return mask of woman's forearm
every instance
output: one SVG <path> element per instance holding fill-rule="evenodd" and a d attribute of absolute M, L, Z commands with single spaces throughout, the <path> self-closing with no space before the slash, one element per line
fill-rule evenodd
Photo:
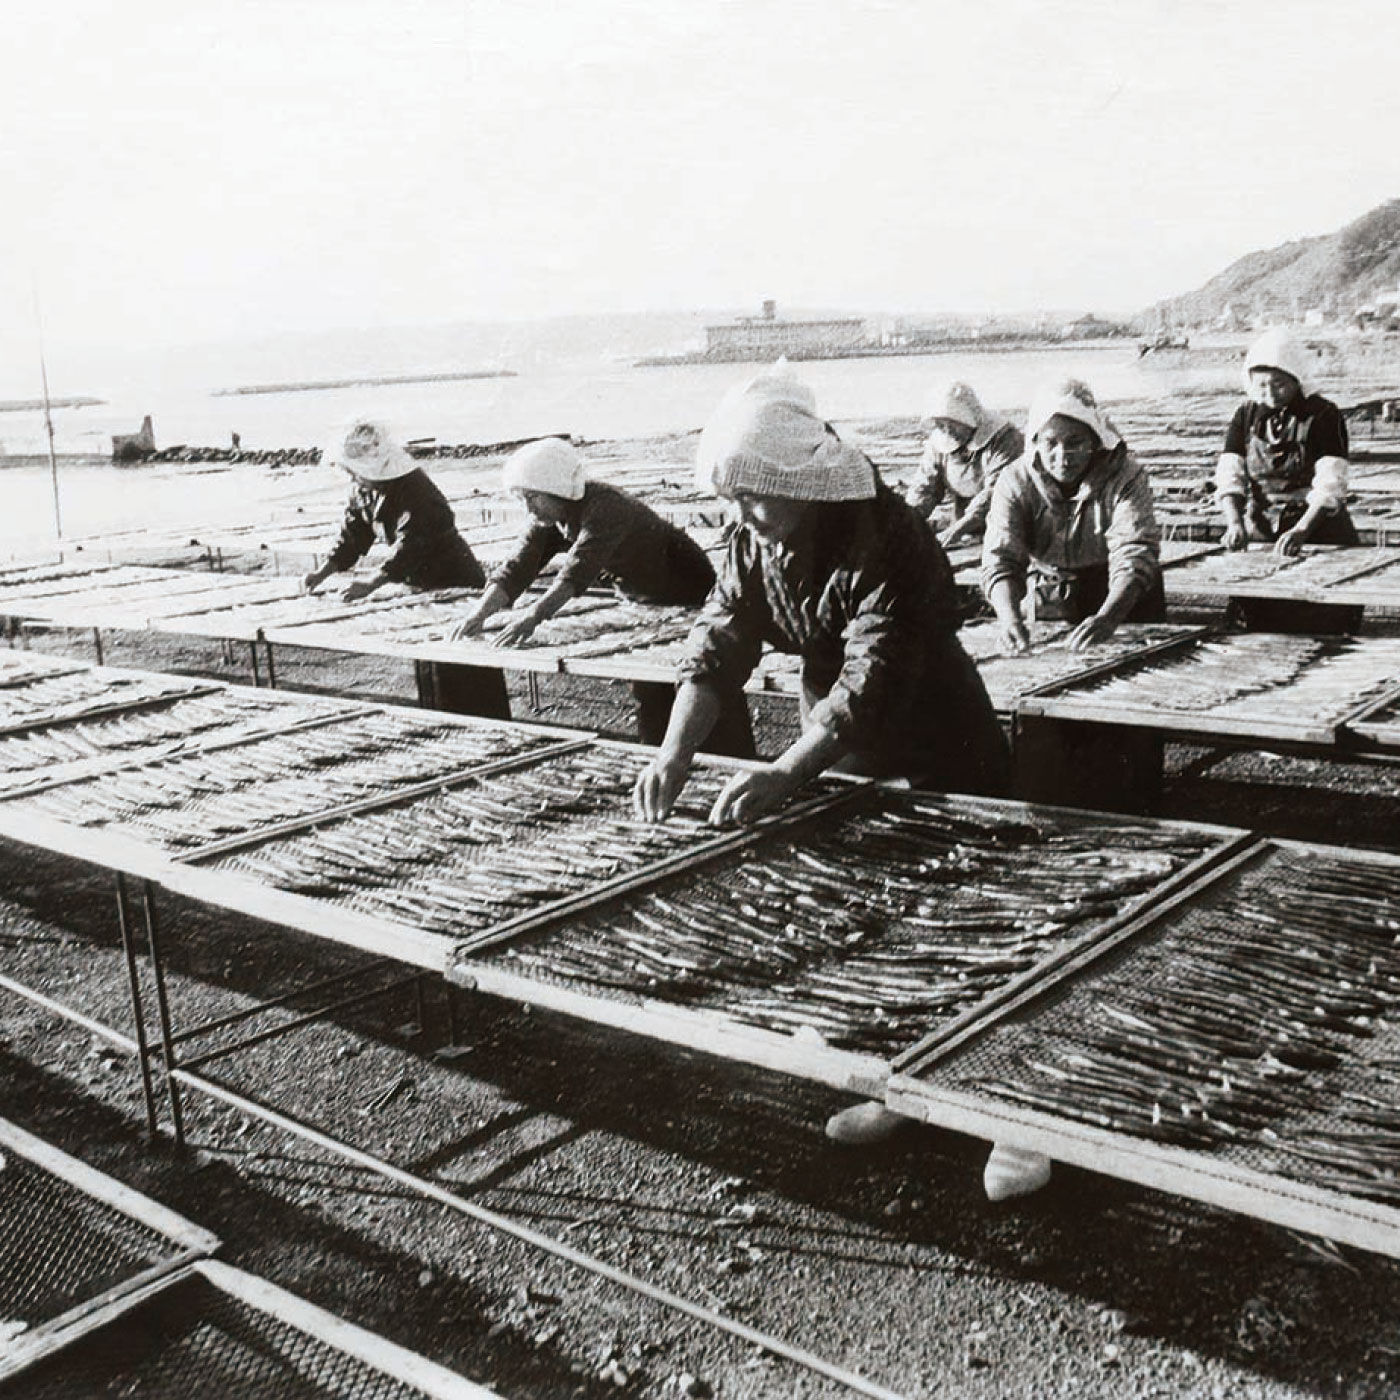
<path fill-rule="evenodd" d="M 849 753 L 849 747 L 830 730 L 820 725 L 814 725 L 808 729 L 773 761 L 772 767 L 791 779 L 796 787 L 815 777 Z"/>
<path fill-rule="evenodd" d="M 488 583 L 482 595 L 468 617 L 469 621 L 478 625 L 497 613 L 511 606 L 510 595 L 498 584 Z"/>
<path fill-rule="evenodd" d="M 569 580 L 561 579 L 556 582 L 527 610 L 535 624 L 548 620 L 556 614 L 578 594 L 574 586 Z"/>
<path fill-rule="evenodd" d="M 1322 514 L 1324 514 L 1324 509 L 1321 505 L 1309 503 L 1303 514 L 1292 528 L 1292 532 L 1296 532 L 1304 540 L 1308 539 Z"/>
<path fill-rule="evenodd" d="M 1021 605 L 1024 594 L 1024 585 L 1019 586 L 1012 579 L 1000 579 L 992 586 L 988 599 L 994 611 L 1003 623 L 1021 622 Z"/>
<path fill-rule="evenodd" d="M 678 688 L 665 735 L 659 747 L 658 759 L 667 764 L 688 766 L 718 720 L 721 709 L 720 695 L 711 687 L 702 682 L 688 681 Z"/>
<path fill-rule="evenodd" d="M 1104 601 L 1097 610 L 1097 616 L 1115 628 L 1124 621 L 1146 590 L 1146 584 L 1135 574 L 1128 574 L 1112 584 Z"/>

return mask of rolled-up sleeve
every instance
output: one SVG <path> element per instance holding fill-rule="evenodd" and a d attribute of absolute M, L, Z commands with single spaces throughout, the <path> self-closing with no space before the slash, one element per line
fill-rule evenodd
<path fill-rule="evenodd" d="M 759 662 L 764 638 L 759 612 L 751 594 L 763 585 L 757 565 L 746 566 L 738 542 L 733 540 L 714 585 L 688 637 L 678 671 L 680 682 L 712 683 L 726 688 L 743 686 Z"/>
<path fill-rule="evenodd" d="M 1007 581 L 1023 587 L 1030 557 L 1030 535 L 1019 469 L 1008 469 L 1003 471 L 991 494 L 983 538 L 981 569 L 981 584 L 984 595 L 989 598 L 997 584 Z"/>
<path fill-rule="evenodd" d="M 1244 498 L 1248 495 L 1249 483 L 1246 461 L 1242 455 L 1232 452 L 1223 452 L 1218 459 L 1215 474 L 1215 496 L 1218 504 L 1230 497 Z"/>
<path fill-rule="evenodd" d="M 550 524 L 536 523 L 528 529 L 510 558 L 493 570 L 487 584 L 501 589 L 513 603 L 538 575 L 545 564 L 564 547 L 564 540 L 557 528 Z"/>
<path fill-rule="evenodd" d="M 1349 475 L 1349 460 L 1340 456 L 1323 456 L 1316 462 L 1311 485 L 1307 497 L 1307 503 L 1330 513 L 1341 509 L 1346 503 Z"/>
<path fill-rule="evenodd" d="M 1153 585 L 1160 574 L 1160 531 L 1156 521 L 1151 488 L 1146 472 L 1134 458 L 1130 457 L 1119 486 L 1105 534 L 1108 551 L 1109 583 L 1110 589 L 1131 579 L 1144 589 Z"/>
<path fill-rule="evenodd" d="M 1329 401 L 1324 401 L 1308 434 L 1308 449 L 1315 457 L 1312 478 L 1307 498 L 1308 503 L 1330 513 L 1342 508 L 1346 503 L 1349 475 L 1349 439 L 1344 415 Z"/>

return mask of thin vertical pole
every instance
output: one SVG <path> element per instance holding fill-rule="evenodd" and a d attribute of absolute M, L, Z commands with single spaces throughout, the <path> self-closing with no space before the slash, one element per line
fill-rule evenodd
<path fill-rule="evenodd" d="M 132 1006 L 137 1050 L 150 1139 L 155 1140 L 158 1135 L 154 1090 L 150 1066 L 150 1056 L 140 992 L 139 978 L 131 929 L 125 876 L 119 872 L 115 876 L 118 923 L 128 974 L 129 990 Z"/>
<path fill-rule="evenodd" d="M 179 1087 L 173 1073 L 176 1068 L 174 1039 L 159 944 L 153 886 L 149 880 L 143 880 L 143 903 L 147 939 L 154 977 L 163 1054 L 165 1078 L 177 1146 L 183 1148 L 185 1144 L 183 1117 Z"/>
<path fill-rule="evenodd" d="M 61 545 L 63 540 L 58 471 L 55 451 L 48 379 L 47 374 L 42 322 L 39 306 L 37 283 L 32 283 L 34 307 L 39 344 L 39 352 L 45 421 L 51 477 L 54 522 L 57 542 Z"/>

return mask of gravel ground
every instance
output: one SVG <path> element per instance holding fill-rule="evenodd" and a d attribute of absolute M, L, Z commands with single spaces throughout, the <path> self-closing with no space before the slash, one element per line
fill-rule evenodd
<path fill-rule="evenodd" d="M 456 993 L 457 1043 L 448 1043 L 446 991 L 434 982 L 421 1009 L 404 989 L 215 1065 L 237 1087 L 588 1254 L 909 1396 L 1295 1397 L 1400 1395 L 1400 1270 L 1394 1263 L 1064 1167 L 1042 1194 L 1011 1206 L 990 1206 L 979 1189 L 984 1143 L 912 1124 L 875 1150 L 853 1151 L 828 1144 L 820 1125 L 845 1099 L 820 1088 L 468 993 Z M 839 1396 L 847 1387 L 535 1249 L 207 1099 L 186 1100 L 191 1151 L 146 1142 L 135 1066 L 75 1028 L 8 996 L 0 1001 L 0 1112 L 189 1216 L 224 1239 L 222 1256 L 513 1397 L 711 1394 L 728 1397 Z M 1400 851 L 1400 770 L 1314 764 L 1274 755 L 1217 755 L 1172 747 L 1164 813 Z M 129 1019 L 108 876 L 58 858 L 0 845 L 0 970 L 123 1028 Z M 351 955 L 325 944 L 163 895 L 174 1016 L 183 1025 L 358 965 Z M 409 669 L 279 655 L 282 682 L 410 699 Z M 551 682 L 535 698 L 543 719 L 619 732 L 628 718 L 616 690 Z M 109 663 L 198 670 L 246 680 L 246 658 L 210 647 L 109 645 Z M 780 706 L 759 715 L 765 749 L 779 747 L 792 720 Z"/>

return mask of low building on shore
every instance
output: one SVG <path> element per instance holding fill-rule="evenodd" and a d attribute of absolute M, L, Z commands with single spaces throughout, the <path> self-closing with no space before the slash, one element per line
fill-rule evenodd
<path fill-rule="evenodd" d="M 790 320 L 777 317 L 775 301 L 764 301 L 762 315 L 755 317 L 742 317 L 726 324 L 706 326 L 706 358 L 717 360 L 766 360 L 784 356 L 794 360 L 831 357 L 867 346 L 869 339 L 864 319 L 860 317 L 801 320 Z"/>
<path fill-rule="evenodd" d="M 133 434 L 112 435 L 112 461 L 116 463 L 126 463 L 144 460 L 156 451 L 156 446 L 151 415 L 146 415 L 139 430 Z"/>

